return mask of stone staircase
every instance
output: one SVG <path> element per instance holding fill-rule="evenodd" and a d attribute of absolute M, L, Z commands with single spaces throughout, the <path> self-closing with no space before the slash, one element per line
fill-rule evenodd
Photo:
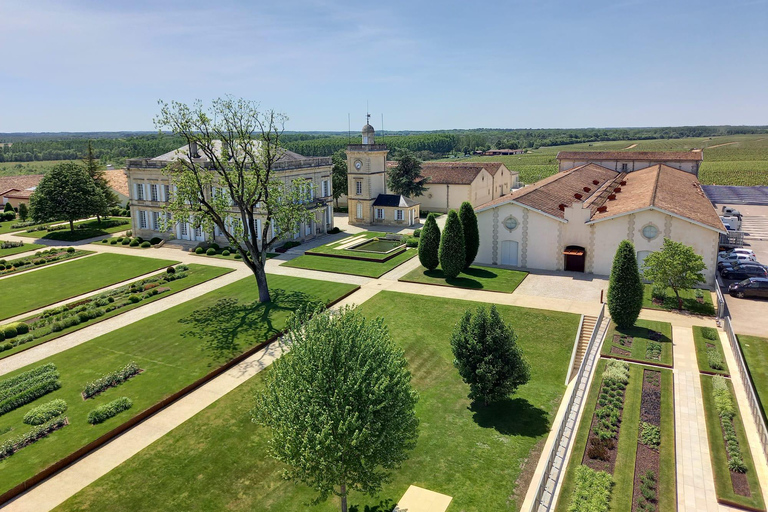
<path fill-rule="evenodd" d="M 568 380 L 569 383 L 578 371 L 581 365 L 590 339 L 593 333 L 597 319 L 597 317 L 589 316 L 584 316 L 574 359 L 570 374 Z"/>

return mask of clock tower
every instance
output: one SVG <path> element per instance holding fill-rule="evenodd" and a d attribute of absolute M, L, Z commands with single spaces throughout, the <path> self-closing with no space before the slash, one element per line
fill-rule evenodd
<path fill-rule="evenodd" d="M 349 145 L 347 149 L 348 189 L 347 193 L 348 201 L 348 215 L 350 224 L 366 225 L 373 224 L 374 217 L 373 204 L 380 194 L 386 194 L 386 158 L 388 150 L 385 144 L 375 144 L 375 130 L 369 123 L 362 128 L 362 144 Z"/>

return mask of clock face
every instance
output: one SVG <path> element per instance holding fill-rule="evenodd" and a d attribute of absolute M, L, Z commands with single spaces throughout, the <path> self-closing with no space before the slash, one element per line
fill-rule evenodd
<path fill-rule="evenodd" d="M 360 170 L 362 166 L 362 162 L 360 160 L 356 160 L 354 164 L 355 168 L 358 170 Z"/>

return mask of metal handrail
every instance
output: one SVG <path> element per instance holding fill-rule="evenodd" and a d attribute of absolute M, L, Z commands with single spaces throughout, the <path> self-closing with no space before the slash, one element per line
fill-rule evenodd
<path fill-rule="evenodd" d="M 576 399 L 577 391 L 581 381 L 585 376 L 585 367 L 584 362 L 591 352 L 598 337 L 601 324 L 604 318 L 605 310 L 605 304 L 603 302 L 599 315 L 595 324 L 595 328 L 585 351 L 585 356 L 575 378 L 575 383 L 570 396 L 553 444 L 548 455 L 546 464 L 540 480 L 538 484 L 538 488 L 530 510 L 533 511 L 540 511 L 542 506 L 546 511 L 551 510 L 554 504 L 554 493 L 550 498 L 550 503 L 543 503 L 542 499 L 546 489 L 547 480 L 556 458 L 558 448 L 568 421 L 569 412 Z M 574 423 L 572 435 L 569 439 L 565 447 L 566 454 L 575 435 L 577 425 Z M 567 468 L 563 467 L 555 480 L 559 480 L 563 472 Z M 584 397 L 586 399 L 586 384 Z M 596 365 L 592 365 L 593 370 Z M 552 488 L 553 493 L 556 488 Z"/>
<path fill-rule="evenodd" d="M 577 331 L 575 341 L 568 367 L 568 371 L 566 375 L 565 382 L 566 387 L 570 381 L 570 377 L 573 365 L 578 348 L 579 342 L 581 338 L 581 333 L 583 325 L 585 319 L 585 315 L 581 315 L 580 320 L 579 326 Z"/>

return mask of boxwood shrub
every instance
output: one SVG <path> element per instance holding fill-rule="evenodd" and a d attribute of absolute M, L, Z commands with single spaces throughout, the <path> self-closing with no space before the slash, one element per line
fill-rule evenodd
<path fill-rule="evenodd" d="M 151 245 L 156 245 L 162 242 L 162 239 L 158 237 L 153 237 L 150 241 Z"/>
<path fill-rule="evenodd" d="M 711 327 L 701 327 L 701 333 L 704 338 L 708 340 L 713 340 L 713 341 L 718 339 L 718 333 L 716 329 Z"/>
<path fill-rule="evenodd" d="M 97 395 L 107 389 L 118 386 L 134 376 L 139 374 L 141 370 L 135 362 L 131 362 L 122 368 L 118 370 L 108 373 L 100 378 L 86 384 L 82 392 L 83 399 L 87 399 Z"/>
<path fill-rule="evenodd" d="M 206 255 L 211 256 L 216 254 L 217 252 L 217 250 L 215 248 L 211 247 L 207 249 L 206 254 Z"/>
<path fill-rule="evenodd" d="M 67 409 L 67 405 L 65 401 L 61 399 L 56 399 L 36 407 L 27 412 L 23 418 L 23 423 L 31 425 L 40 425 L 64 413 Z"/>
<path fill-rule="evenodd" d="M 222 251 L 222 255 L 225 256 L 229 256 L 231 254 L 229 250 L 228 249 L 224 249 L 226 250 Z"/>
<path fill-rule="evenodd" d="M 111 245 L 115 245 L 117 244 L 117 240 L 113 239 L 111 240 L 109 240 L 109 242 Z"/>
<path fill-rule="evenodd" d="M 202 247 L 198 247 L 195 249 L 195 253 L 198 254 L 203 254 L 204 252 L 203 248 Z"/>
<path fill-rule="evenodd" d="M 132 407 L 132 401 L 126 397 L 122 397 L 102 405 L 89 412 L 87 419 L 88 423 L 93 425 L 101 423 L 114 416 Z"/>
<path fill-rule="evenodd" d="M 130 238 L 126 238 L 122 240 L 121 244 L 124 245 L 129 245 L 131 242 Z"/>
<path fill-rule="evenodd" d="M 148 241 L 145 241 L 140 244 L 141 249 L 142 248 L 147 248 L 151 247 L 152 244 Z"/>
<path fill-rule="evenodd" d="M 141 244 L 140 243 L 138 239 L 135 239 L 131 241 L 129 245 L 131 247 L 137 247 Z"/>

